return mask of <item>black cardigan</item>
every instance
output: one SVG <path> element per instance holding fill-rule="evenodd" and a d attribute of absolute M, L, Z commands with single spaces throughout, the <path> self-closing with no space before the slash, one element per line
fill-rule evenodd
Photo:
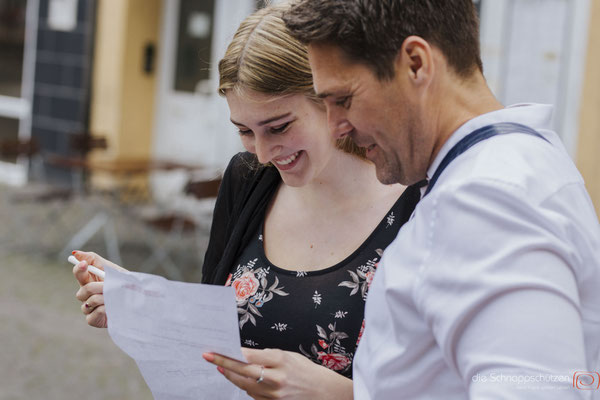
<path fill-rule="evenodd" d="M 208 247 L 205 256 L 202 269 L 202 282 L 221 285 L 225 283 L 232 267 L 241 252 L 245 248 L 264 219 L 267 206 L 281 181 L 281 177 L 275 167 L 260 165 L 253 154 L 245 152 L 234 156 L 225 171 L 215 206 Z"/>
<path fill-rule="evenodd" d="M 264 220 L 267 207 L 281 181 L 279 173 L 275 167 L 260 165 L 253 154 L 246 152 L 234 155 L 224 174 L 215 206 L 209 242 L 202 268 L 202 283 L 224 285 L 238 257 L 248 244 Z M 420 192 L 421 182 L 406 188 L 401 196 L 403 213 L 397 217 L 397 221 L 403 224 L 408 220 L 420 198 Z"/>

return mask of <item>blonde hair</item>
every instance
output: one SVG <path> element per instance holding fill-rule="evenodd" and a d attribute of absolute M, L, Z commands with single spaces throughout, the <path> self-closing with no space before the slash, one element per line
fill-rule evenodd
<path fill-rule="evenodd" d="M 240 25 L 219 64 L 219 84 L 218 91 L 220 95 L 225 95 L 227 91 L 241 92 L 244 88 L 259 92 L 274 95 L 302 94 L 321 105 L 321 100 L 316 97 L 313 85 L 312 74 L 308 60 L 307 47 L 290 35 L 282 18 L 283 12 L 290 8 L 288 4 L 283 4 L 266 7 L 255 12 L 246 18 Z M 336 146 L 346 152 L 365 158 L 365 149 L 357 146 L 348 136 L 337 141 Z"/>

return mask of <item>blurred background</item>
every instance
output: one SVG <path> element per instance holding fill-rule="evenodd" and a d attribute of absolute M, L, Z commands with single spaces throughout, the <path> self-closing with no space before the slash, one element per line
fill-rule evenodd
<path fill-rule="evenodd" d="M 148 399 L 152 398 L 134 363 L 112 343 L 106 332 L 86 326 L 74 294 L 78 288 L 65 257 L 74 249 L 92 250 L 130 269 L 159 274 L 171 279 L 198 281 L 220 175 L 232 155 L 242 149 L 224 100 L 217 95 L 217 64 L 241 19 L 264 4 L 259 0 L 0 0 L 0 399 Z M 481 0 L 474 1 L 480 14 L 482 54 L 486 79 L 501 102 L 507 105 L 524 102 L 555 104 L 554 126 L 584 178 L 598 212 L 600 206 L 600 0 Z"/>

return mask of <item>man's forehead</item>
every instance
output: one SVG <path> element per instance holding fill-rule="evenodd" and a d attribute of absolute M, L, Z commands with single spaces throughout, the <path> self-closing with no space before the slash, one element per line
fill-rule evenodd
<path fill-rule="evenodd" d="M 309 61 L 312 67 L 313 65 L 319 69 L 334 69 L 341 65 L 348 64 L 347 57 L 345 57 L 341 49 L 337 46 L 325 43 L 312 43 L 307 46 Z"/>
<path fill-rule="evenodd" d="M 332 45 L 318 43 L 320 44 L 310 44 L 308 47 L 308 54 L 313 76 L 314 86 L 316 92 L 319 97 L 324 98 L 342 92 L 347 91 L 352 77 L 351 69 L 351 65 L 342 54 L 340 49 Z"/>

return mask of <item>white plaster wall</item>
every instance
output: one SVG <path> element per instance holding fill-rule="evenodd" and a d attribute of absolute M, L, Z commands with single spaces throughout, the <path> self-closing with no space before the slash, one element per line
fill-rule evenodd
<path fill-rule="evenodd" d="M 218 81 L 217 65 L 241 20 L 253 10 L 254 2 L 250 0 L 217 0 L 216 5 L 213 33 L 212 59 L 210 69 L 210 80 L 203 83 L 195 93 L 176 92 L 172 90 L 173 85 L 176 33 L 178 17 L 178 0 L 165 0 L 161 32 L 161 50 L 159 72 L 159 86 L 157 97 L 153 151 L 155 157 L 161 159 L 174 159 L 183 162 L 201 164 L 209 167 L 220 168 L 225 166 L 232 155 L 241 150 L 239 138 L 229 119 L 229 112 L 225 100 L 216 93 Z"/>
<path fill-rule="evenodd" d="M 553 104 L 555 108 L 553 124 L 571 155 L 575 154 L 578 126 L 579 100 L 581 96 L 582 80 L 584 72 L 589 4 L 589 0 L 482 0 L 481 17 L 481 43 L 484 72 L 488 83 L 499 100 L 506 105 L 527 102 Z"/>

